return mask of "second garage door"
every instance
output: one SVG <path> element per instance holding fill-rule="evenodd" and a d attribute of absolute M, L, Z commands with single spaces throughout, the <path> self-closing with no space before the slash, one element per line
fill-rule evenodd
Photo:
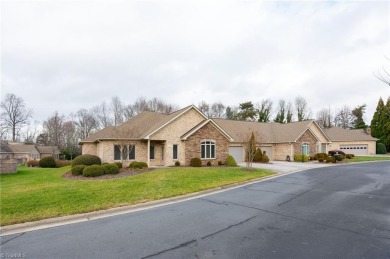
<path fill-rule="evenodd" d="M 368 153 L 368 145 L 341 145 L 340 148 L 340 150 L 344 152 L 346 154 L 363 155 L 367 155 Z"/>
<path fill-rule="evenodd" d="M 244 161 L 243 154 L 244 156 L 243 147 L 229 147 L 229 154 L 235 158 L 236 162 L 242 162 Z"/>

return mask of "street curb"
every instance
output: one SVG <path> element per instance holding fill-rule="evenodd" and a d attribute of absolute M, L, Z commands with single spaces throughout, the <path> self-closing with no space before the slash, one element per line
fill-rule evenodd
<path fill-rule="evenodd" d="M 295 172 L 283 173 L 274 172 L 276 173 L 274 175 L 266 176 L 261 178 L 238 183 L 235 183 L 206 190 L 174 197 L 143 203 L 125 206 L 85 213 L 52 218 L 31 222 L 17 224 L 0 227 L 0 237 L 10 235 L 54 227 L 76 223 L 89 221 L 129 213 L 155 208 L 198 198 L 242 187 L 248 185 L 279 177 L 285 175 L 298 172 L 300 171 L 293 171 Z"/>

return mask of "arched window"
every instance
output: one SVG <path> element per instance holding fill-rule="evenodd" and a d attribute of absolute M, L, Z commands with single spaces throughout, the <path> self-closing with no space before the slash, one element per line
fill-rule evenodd
<path fill-rule="evenodd" d="M 205 142 L 201 142 L 201 158 L 204 159 L 215 159 L 215 153 L 216 147 L 215 142 L 211 141 L 203 141 Z"/>
<path fill-rule="evenodd" d="M 303 155 L 309 155 L 310 153 L 310 145 L 306 143 L 305 143 L 301 145 L 301 150 Z"/>

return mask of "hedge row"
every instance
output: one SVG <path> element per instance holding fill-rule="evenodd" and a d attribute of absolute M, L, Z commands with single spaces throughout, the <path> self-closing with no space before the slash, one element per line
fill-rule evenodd
<path fill-rule="evenodd" d="M 53 165 L 52 158 L 52 157 L 48 158 L 43 158 L 40 160 L 31 160 L 27 162 L 27 166 L 30 167 L 35 167 L 54 168 L 58 168 L 66 166 L 71 165 L 71 161 L 61 160 L 54 160 L 54 164 Z"/>
<path fill-rule="evenodd" d="M 92 165 L 88 166 L 84 165 L 76 165 L 71 169 L 72 175 L 82 175 L 86 177 L 94 177 L 101 176 L 107 174 L 116 174 L 120 172 L 120 170 L 118 166 L 114 163 L 109 163 L 111 164 L 97 165 Z"/>

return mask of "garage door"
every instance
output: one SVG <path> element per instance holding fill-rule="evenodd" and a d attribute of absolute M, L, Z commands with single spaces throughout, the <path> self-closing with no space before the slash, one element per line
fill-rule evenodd
<path fill-rule="evenodd" d="M 362 155 L 367 155 L 368 153 L 368 145 L 341 145 L 340 148 L 340 150 L 347 154 Z"/>
<path fill-rule="evenodd" d="M 233 156 L 237 163 L 238 162 L 243 162 L 244 158 L 243 160 L 243 147 L 229 147 L 229 154 Z"/>
<path fill-rule="evenodd" d="M 272 159 L 272 147 L 265 147 L 261 146 L 261 150 L 264 152 L 265 150 L 266 154 L 271 161 Z"/>

